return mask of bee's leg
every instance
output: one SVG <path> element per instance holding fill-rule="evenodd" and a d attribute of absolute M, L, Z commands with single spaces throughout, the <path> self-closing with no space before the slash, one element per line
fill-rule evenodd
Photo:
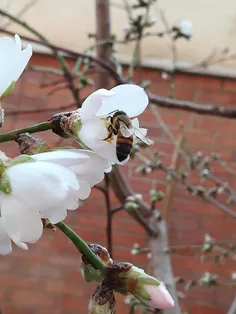
<path fill-rule="evenodd" d="M 109 122 L 111 125 L 113 122 L 113 117 L 112 116 L 108 116 L 107 119 L 107 120 L 111 120 Z"/>
<path fill-rule="evenodd" d="M 112 137 L 113 133 L 113 128 L 111 124 L 110 124 L 108 128 L 108 132 L 109 132 L 107 137 L 102 140 L 106 140 Z"/>

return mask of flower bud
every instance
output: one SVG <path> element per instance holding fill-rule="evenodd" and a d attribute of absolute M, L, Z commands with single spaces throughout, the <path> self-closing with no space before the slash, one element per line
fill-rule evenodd
<path fill-rule="evenodd" d="M 156 17 L 152 16 L 150 17 L 149 18 L 146 24 L 146 25 L 150 27 L 151 26 L 155 25 L 157 21 Z"/>
<path fill-rule="evenodd" d="M 104 279 L 104 275 L 101 274 L 101 272 L 93 267 L 90 262 L 85 255 L 82 255 L 82 260 L 80 266 L 80 270 L 83 277 L 87 282 L 93 282 L 91 281 L 102 282 Z M 93 252 L 97 255 L 104 264 L 106 266 L 111 266 L 113 265 L 113 261 L 111 258 L 107 249 L 97 244 L 89 244 L 89 246 Z"/>
<path fill-rule="evenodd" d="M 95 291 L 91 297 L 88 308 L 89 310 L 89 314 L 114 314 L 115 312 L 115 308 L 116 302 L 114 294 L 112 289 L 105 285 L 100 285 L 102 286 L 97 287 Z"/>
<path fill-rule="evenodd" d="M 49 150 L 49 148 L 47 144 L 44 140 L 34 136 L 32 134 L 28 133 L 24 133 L 19 135 L 16 141 L 19 145 L 19 149 L 21 154 L 25 154 L 30 155 L 45 152 Z"/>
<path fill-rule="evenodd" d="M 154 308 L 161 309 L 170 308 L 174 306 L 174 301 L 165 287 L 163 283 L 159 282 L 156 278 L 146 274 L 143 270 L 135 266 L 131 266 L 131 267 L 119 272 L 119 278 L 127 292 L 128 292 L 135 296 L 139 301 L 148 306 Z"/>

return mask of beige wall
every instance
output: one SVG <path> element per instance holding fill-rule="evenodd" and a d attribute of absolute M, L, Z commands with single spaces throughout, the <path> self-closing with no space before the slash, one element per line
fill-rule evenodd
<path fill-rule="evenodd" d="M 159 0 L 152 13 L 158 20 L 158 14 L 160 9 L 164 10 L 170 23 L 180 19 L 190 19 L 193 23 L 193 30 L 194 36 L 190 42 L 181 39 L 177 44 L 178 50 L 178 57 L 180 61 L 194 62 L 199 62 L 209 54 L 213 48 L 222 48 L 227 46 L 236 52 L 236 0 Z M 45 35 L 55 44 L 75 49 L 80 51 L 85 49 L 88 45 L 92 44 L 92 40 L 87 38 L 87 33 L 94 32 L 95 26 L 94 16 L 95 8 L 95 0 L 38 0 L 22 17 L 26 21 Z M 142 52 L 146 58 L 160 58 L 168 59 L 172 57 L 168 46 L 168 41 L 161 39 L 152 38 L 144 40 Z M 122 29 L 126 22 L 126 12 L 121 8 L 123 0 L 111 0 L 112 6 L 111 14 L 112 20 L 112 31 L 122 37 L 123 32 Z M 12 13 L 18 14 L 25 4 L 29 4 L 32 0 L 0 0 L 0 8 L 9 10 Z M 116 49 L 123 55 L 130 55 L 132 49 L 132 45 L 120 46 Z M 17 32 L 28 35 L 27 31 L 18 26 L 11 24 L 8 29 Z M 236 68 L 236 61 L 232 61 L 218 66 L 225 67 Z M 163 28 L 160 18 L 152 31 L 160 30 Z M 3 26 L 6 20 L 1 18 L 0 22 Z"/>

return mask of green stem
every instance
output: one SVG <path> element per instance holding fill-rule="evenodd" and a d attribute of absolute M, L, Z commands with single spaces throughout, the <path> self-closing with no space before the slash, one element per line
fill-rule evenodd
<path fill-rule="evenodd" d="M 32 133 L 44 131 L 51 130 L 52 128 L 52 121 L 45 121 L 47 122 L 43 122 L 24 128 L 20 129 L 16 129 L 12 131 L 5 133 L 0 134 L 0 143 L 3 142 L 12 141 L 16 140 L 16 139 L 19 134 L 26 133 Z"/>
<path fill-rule="evenodd" d="M 141 302 L 135 301 L 131 304 L 129 312 L 129 314 L 134 314 L 135 312 L 136 307 L 141 304 L 139 303 Z"/>
<path fill-rule="evenodd" d="M 103 263 L 93 252 L 89 247 L 85 241 L 78 235 L 68 226 L 63 222 L 60 222 L 55 225 L 61 230 L 61 231 L 67 235 L 76 247 L 80 252 L 80 253 L 85 255 L 93 265 L 94 267 L 95 268 L 99 270 L 104 276 L 105 274 L 105 270 L 106 266 Z"/>

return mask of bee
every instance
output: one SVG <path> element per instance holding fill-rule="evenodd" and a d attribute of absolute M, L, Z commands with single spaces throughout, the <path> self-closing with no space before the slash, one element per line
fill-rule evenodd
<path fill-rule="evenodd" d="M 128 156 L 130 153 L 133 146 L 133 134 L 132 136 L 134 127 L 131 120 L 125 112 L 117 110 L 112 112 L 111 112 L 107 119 L 110 119 L 110 123 L 108 127 L 108 136 L 103 140 L 106 140 L 111 139 L 113 135 L 117 135 L 116 146 L 116 151 L 117 159 L 121 162 L 125 160 Z M 140 136 L 136 136 L 143 140 L 145 138 L 141 133 Z M 112 113 L 115 112 L 112 117 L 111 113 Z"/>

